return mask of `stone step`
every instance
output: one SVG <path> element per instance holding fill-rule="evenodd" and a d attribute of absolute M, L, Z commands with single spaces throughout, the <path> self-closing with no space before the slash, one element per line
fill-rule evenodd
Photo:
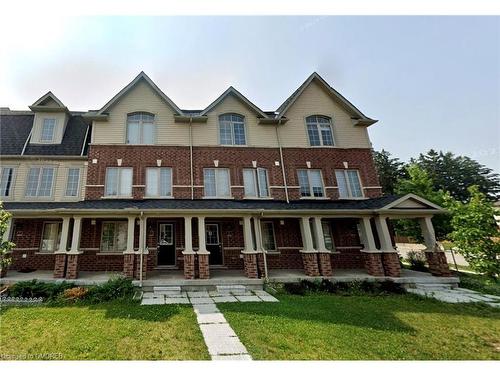
<path fill-rule="evenodd" d="M 435 284 L 437 283 L 432 284 L 416 283 L 415 286 L 416 288 L 423 289 L 432 289 L 430 290 L 439 289 L 451 289 L 452 285 L 448 284 Z"/>
<path fill-rule="evenodd" d="M 159 294 L 180 294 L 181 292 L 181 287 L 179 286 L 157 286 L 153 287 L 153 292 Z"/>
<path fill-rule="evenodd" d="M 216 287 L 217 291 L 222 293 L 227 292 L 246 292 L 246 287 L 243 285 L 217 285 Z"/>

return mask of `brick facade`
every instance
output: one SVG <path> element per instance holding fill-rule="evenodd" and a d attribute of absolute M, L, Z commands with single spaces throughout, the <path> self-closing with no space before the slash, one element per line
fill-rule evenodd
<path fill-rule="evenodd" d="M 375 252 L 373 253 L 365 253 L 365 268 L 368 274 L 372 276 L 384 276 L 385 274 L 382 259 L 382 253 Z"/>
<path fill-rule="evenodd" d="M 449 268 L 445 253 L 442 251 L 426 251 L 425 254 L 426 258 L 429 268 L 430 272 L 435 276 L 441 276 L 445 277 L 452 276 L 452 274 Z"/>
<path fill-rule="evenodd" d="M 255 253 L 247 253 L 243 255 L 244 259 L 244 266 L 245 276 L 249 278 L 258 278 L 259 276 L 257 260 L 257 254 Z"/>
<path fill-rule="evenodd" d="M 304 267 L 304 271 L 307 277 L 308 276 L 319 276 L 320 274 L 317 253 L 303 252 L 302 251 L 302 255 Z"/>
<path fill-rule="evenodd" d="M 399 260 L 399 256 L 397 252 L 386 252 L 382 254 L 382 259 L 385 276 L 392 277 L 400 277 L 401 275 L 401 266 Z"/>

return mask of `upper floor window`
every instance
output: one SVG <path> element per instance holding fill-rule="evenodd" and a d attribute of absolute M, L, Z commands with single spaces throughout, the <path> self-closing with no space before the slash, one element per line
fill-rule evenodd
<path fill-rule="evenodd" d="M 126 142 L 129 144 L 155 144 L 155 125 L 154 121 L 155 117 L 153 114 L 142 112 L 138 112 L 127 115 L 127 137 Z"/>
<path fill-rule="evenodd" d="M 43 120 L 40 138 L 41 143 L 42 142 L 51 142 L 55 139 L 54 138 L 56 123 L 56 119 L 52 118 L 44 118 Z"/>
<path fill-rule="evenodd" d="M 9 197 L 12 195 L 14 182 L 14 168 L 12 167 L 2 167 L 1 169 L 0 180 L 0 196 L 5 197 Z"/>
<path fill-rule="evenodd" d="M 205 168 L 204 171 L 204 191 L 205 197 L 209 197 L 226 198 L 230 197 L 230 184 L 229 169 L 223 168 Z"/>
<path fill-rule="evenodd" d="M 66 188 L 65 196 L 70 197 L 77 197 L 78 195 L 79 184 L 80 174 L 80 168 L 69 168 L 68 171 L 67 181 Z"/>
<path fill-rule="evenodd" d="M 246 143 L 245 127 L 244 122 L 244 117 L 240 115 L 236 114 L 226 114 L 219 116 L 219 127 L 220 141 L 221 145 L 245 145 Z"/>
<path fill-rule="evenodd" d="M 26 189 L 25 195 L 29 197 L 49 197 L 52 195 L 52 191 L 54 175 L 54 167 L 33 167 L 29 169 L 27 178 Z"/>
<path fill-rule="evenodd" d="M 324 191 L 322 178 L 320 170 L 307 169 L 309 170 L 298 170 L 298 177 L 300 188 L 300 192 L 302 197 L 324 197 Z"/>
<path fill-rule="evenodd" d="M 149 197 L 172 197 L 172 168 L 146 168 L 146 195 Z"/>
<path fill-rule="evenodd" d="M 253 169 L 247 168 L 249 169 L 243 169 L 243 175 L 245 195 L 247 197 L 258 197 L 260 198 L 269 196 L 268 177 L 267 170 L 263 168 L 259 168 Z"/>
<path fill-rule="evenodd" d="M 334 146 L 332 131 L 331 123 L 331 119 L 324 116 L 314 115 L 306 118 L 306 123 L 309 140 L 311 146 Z"/>
<path fill-rule="evenodd" d="M 358 170 L 348 169 L 345 170 L 336 170 L 335 173 L 337 181 L 339 192 L 339 198 L 359 198 L 363 197 L 363 194 Z"/>
<path fill-rule="evenodd" d="M 118 168 L 115 167 L 106 169 L 105 194 L 106 196 L 127 197 L 132 196 L 132 168 Z"/>

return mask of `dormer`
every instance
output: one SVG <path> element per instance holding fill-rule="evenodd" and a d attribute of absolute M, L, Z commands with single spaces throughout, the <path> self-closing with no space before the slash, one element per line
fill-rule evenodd
<path fill-rule="evenodd" d="M 69 109 L 50 91 L 34 103 L 29 108 L 35 113 L 30 143 L 35 144 L 60 144 L 62 140 L 69 117 Z"/>

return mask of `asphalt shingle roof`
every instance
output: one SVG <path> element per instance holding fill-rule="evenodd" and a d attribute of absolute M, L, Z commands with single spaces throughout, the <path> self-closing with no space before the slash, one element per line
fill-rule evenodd
<path fill-rule="evenodd" d="M 0 155 L 20 155 L 32 127 L 34 115 L 0 115 Z"/>

